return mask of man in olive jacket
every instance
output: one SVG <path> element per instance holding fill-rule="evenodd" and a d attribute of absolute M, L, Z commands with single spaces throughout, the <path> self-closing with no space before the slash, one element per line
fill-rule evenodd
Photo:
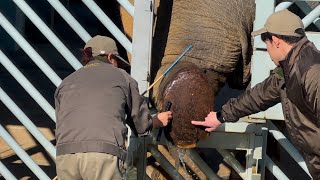
<path fill-rule="evenodd" d="M 299 17 L 287 10 L 282 10 L 271 15 L 267 20 L 263 28 L 252 33 L 253 36 L 260 35 L 262 39 L 266 44 L 268 52 L 273 62 L 278 66 L 268 78 L 251 89 L 247 90 L 239 97 L 229 100 L 222 108 L 222 112 L 210 112 L 204 121 L 192 121 L 193 124 L 207 127 L 205 131 L 214 131 L 222 122 L 234 122 L 244 116 L 266 110 L 270 107 L 280 102 L 282 103 L 283 111 L 288 132 L 292 142 L 302 155 L 305 160 L 310 173 L 314 179 L 320 179 L 320 74 L 320 52 L 316 48 L 313 43 L 308 40 L 305 34 L 303 23 Z"/>
<path fill-rule="evenodd" d="M 58 178 L 62 180 L 81 179 L 99 180 L 118 179 L 122 179 L 124 171 L 124 162 L 127 153 L 125 143 L 127 132 L 126 124 L 128 124 L 134 133 L 139 136 L 147 135 L 152 128 L 162 127 L 168 125 L 168 120 L 172 118 L 172 114 L 170 111 L 161 113 L 152 118 L 144 98 L 139 94 L 137 82 L 128 74 L 123 70 L 117 67 L 128 63 L 119 56 L 115 42 L 110 38 L 102 36 L 96 36 L 88 41 L 83 51 L 83 63 L 85 66 L 76 71 L 64 79 L 55 92 L 55 97 L 56 115 L 57 119 L 56 126 L 57 153 L 56 166 Z"/>

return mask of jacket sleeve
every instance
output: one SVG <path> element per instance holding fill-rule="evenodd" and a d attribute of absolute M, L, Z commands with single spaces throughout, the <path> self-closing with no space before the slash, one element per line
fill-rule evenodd
<path fill-rule="evenodd" d="M 149 134 L 151 129 L 152 129 L 152 118 L 149 112 L 149 110 L 147 104 L 144 99 L 139 93 L 138 87 L 138 83 L 131 77 L 128 75 L 127 79 L 129 80 L 129 92 L 127 98 L 127 122 L 130 127 L 136 134 L 136 135 L 141 136 L 147 135 Z"/>
<path fill-rule="evenodd" d="M 271 74 L 267 79 L 252 88 L 247 90 L 242 94 L 239 97 L 230 99 L 225 105 L 223 105 L 221 113 L 224 118 L 226 122 L 236 122 L 239 118 L 265 110 L 273 106 L 281 101 L 280 96 L 281 80 L 279 76 L 275 74 Z"/>
<path fill-rule="evenodd" d="M 305 87 L 307 99 L 310 103 L 311 104 L 311 108 L 315 111 L 316 118 L 318 119 L 318 123 L 320 124 L 320 77 L 319 79 L 320 64 L 318 64 L 313 66 L 312 66 L 310 70 L 308 70 L 308 71 L 305 78 Z"/>

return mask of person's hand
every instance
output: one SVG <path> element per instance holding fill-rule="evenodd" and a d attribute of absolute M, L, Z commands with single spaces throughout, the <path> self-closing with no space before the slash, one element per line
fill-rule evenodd
<path fill-rule="evenodd" d="M 167 112 L 162 112 L 157 114 L 157 118 L 160 120 L 161 124 L 160 126 L 163 127 L 167 126 L 169 122 L 170 119 L 172 119 L 172 112 L 170 111 L 165 111 Z"/>
<path fill-rule="evenodd" d="M 210 112 L 205 119 L 205 121 L 191 121 L 192 124 L 201 126 L 208 127 L 204 130 L 208 132 L 214 131 L 217 127 L 221 125 L 221 123 L 217 118 L 216 112 Z"/>

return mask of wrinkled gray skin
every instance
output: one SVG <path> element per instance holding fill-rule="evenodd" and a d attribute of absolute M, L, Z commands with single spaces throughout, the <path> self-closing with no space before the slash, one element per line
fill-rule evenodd
<path fill-rule="evenodd" d="M 255 5 L 254 0 L 234 0 L 230 1 L 212 0 L 173 0 L 173 2 L 161 0 L 158 10 L 157 25 L 153 48 L 154 52 L 153 62 L 157 62 L 162 58 L 160 68 L 155 79 L 160 76 L 165 69 L 180 55 L 189 44 L 193 45 L 192 50 L 188 52 L 181 61 L 189 61 L 197 65 L 202 69 L 210 69 L 209 81 L 211 82 L 214 93 L 217 94 L 226 81 L 228 77 L 239 85 L 243 85 L 249 80 L 250 68 L 250 61 L 252 53 L 252 42 L 251 33 L 253 28 L 253 24 L 255 12 Z M 154 87 L 153 94 L 154 101 L 158 101 L 158 90 L 162 83 L 159 83 Z M 158 21 L 170 20 L 170 3 L 172 3 L 172 12 L 170 25 L 169 29 L 162 23 Z M 166 34 L 169 30 L 167 41 L 165 41 Z M 160 52 L 164 49 L 164 53 Z"/>

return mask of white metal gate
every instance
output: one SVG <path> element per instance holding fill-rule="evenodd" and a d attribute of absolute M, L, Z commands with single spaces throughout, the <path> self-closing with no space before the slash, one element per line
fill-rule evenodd
<path fill-rule="evenodd" d="M 132 76 L 138 80 L 140 89 L 145 89 L 148 85 L 146 78 L 149 72 L 149 64 L 151 56 L 152 23 L 153 17 L 153 1 L 147 0 L 136 1 L 134 7 L 128 0 L 117 0 L 134 19 L 134 27 L 133 44 L 93 0 L 81 0 L 88 10 L 83 13 L 93 13 L 96 17 L 132 56 L 132 70 Z M 19 24 L 19 18 L 28 18 L 58 52 L 75 70 L 79 69 L 82 65 L 72 52 L 72 49 L 68 49 L 61 39 L 57 36 L 45 22 L 40 15 L 35 12 L 39 9 L 34 9 L 24 0 L 7 0 L 1 2 L 1 9 L 5 10 L 7 6 L 11 7 L 13 3 L 15 12 L 12 16 L 16 18 L 16 23 L 11 23 L 9 19 L 11 16 L 4 16 L 8 12 L 0 12 L 0 24 L 3 29 L 38 67 L 52 83 L 56 87 L 62 82 L 59 76 L 40 54 L 26 39 L 19 31 L 21 31 L 21 21 Z M 32 84 L 6 54 L 5 47 L 0 53 L 0 62 L 3 66 L 17 81 L 50 118 L 55 123 L 55 115 L 54 108 Z M 56 150 L 54 146 L 41 132 L 23 111 L 7 93 L 0 87 L 0 98 L 3 103 L 28 130 L 33 136 L 46 150 L 54 161 L 56 154 Z M 46 173 L 38 166 L 8 132 L 4 126 L 0 125 L 0 136 L 5 143 L 11 148 L 39 179 L 50 179 Z M 51 11 L 55 10 L 80 38 L 85 43 L 92 37 L 87 31 L 64 5 L 60 0 L 43 0 L 44 2 L 49 3 L 51 7 Z M 0 162 L 0 174 L 6 179 L 16 179 L 16 177 Z M 138 39 L 144 39 L 144 41 L 138 41 Z M 34 37 L 39 34 L 33 34 Z M 12 43 L 10 47 L 14 46 Z"/>

